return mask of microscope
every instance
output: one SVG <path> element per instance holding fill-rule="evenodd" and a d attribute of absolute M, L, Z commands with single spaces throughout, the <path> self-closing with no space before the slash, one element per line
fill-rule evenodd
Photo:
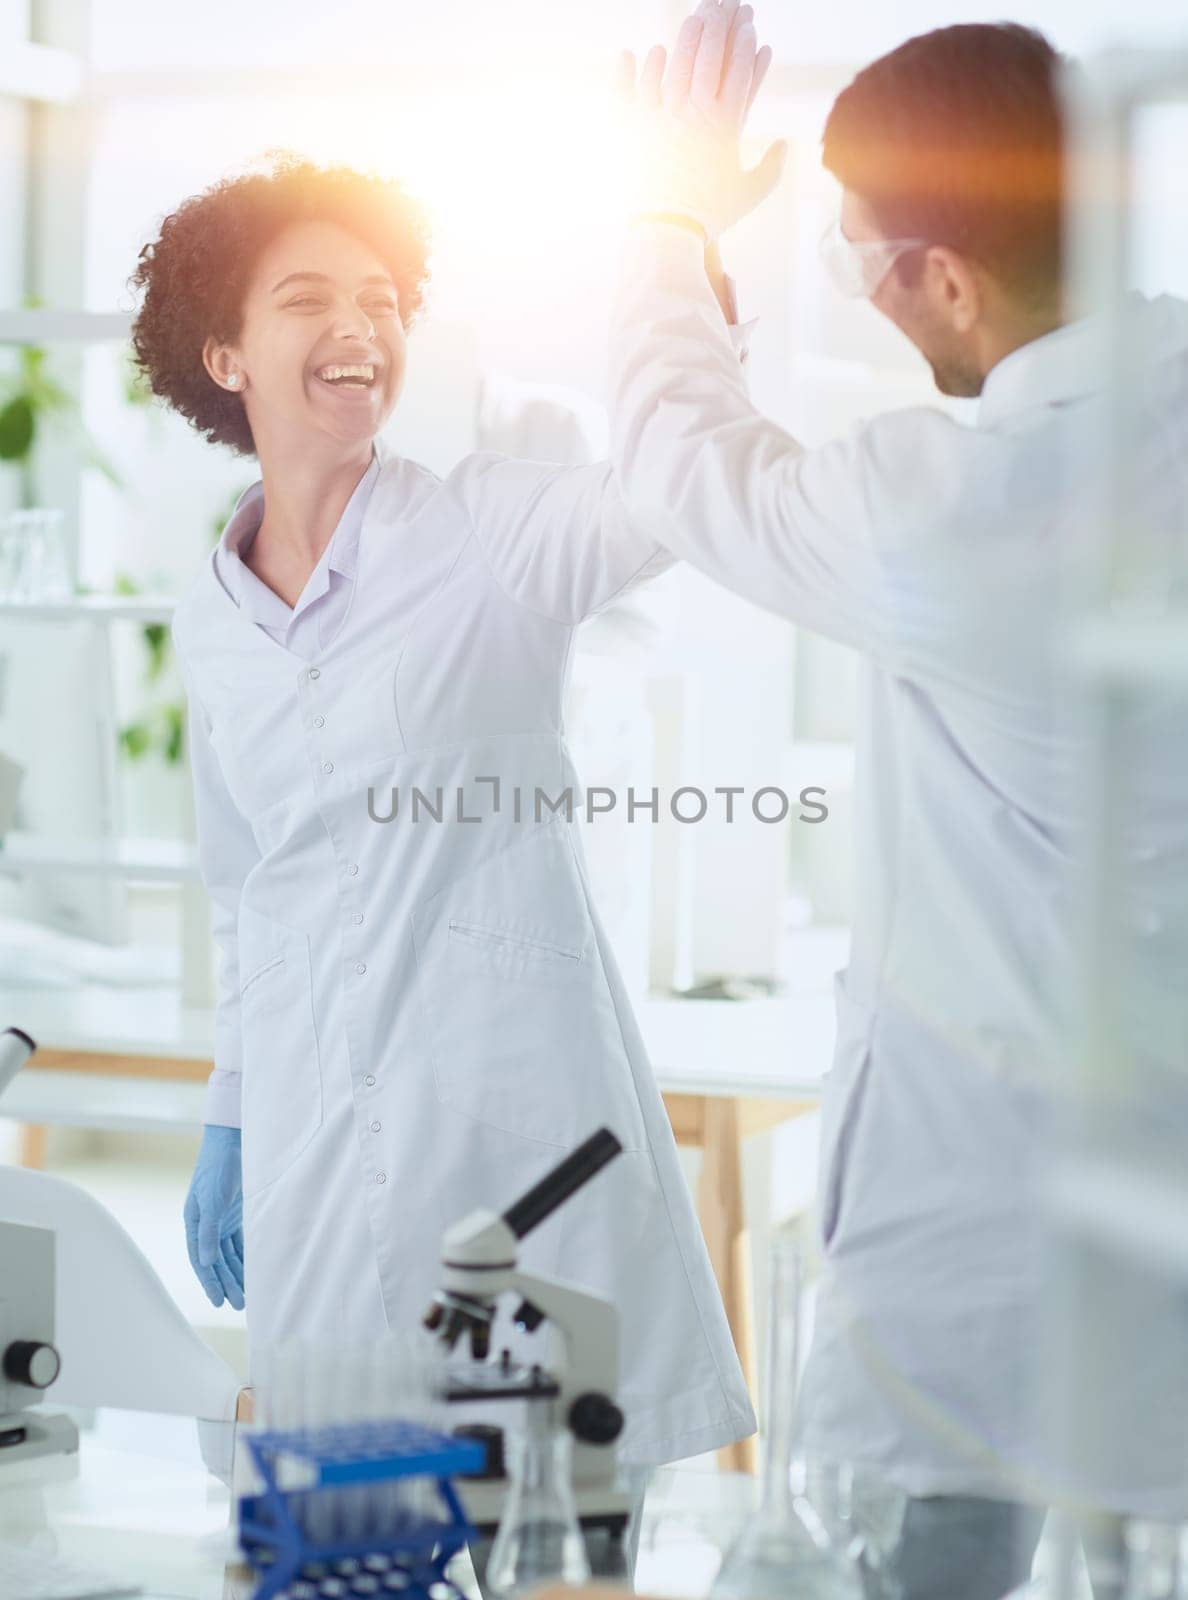
<path fill-rule="evenodd" d="M 75 1451 L 79 1447 L 76 1425 L 66 1416 L 31 1412 L 60 1373 L 60 1359 L 54 1344 L 55 1282 L 55 1238 L 54 1231 L 0 1220 L 0 1473 L 8 1462 Z M 0 1031 L 0 1094 L 33 1052 L 34 1040 L 17 1028 Z"/>
<path fill-rule="evenodd" d="M 466 1338 L 475 1362 L 450 1376 L 445 1397 L 449 1403 L 518 1400 L 550 1408 L 552 1417 L 573 1434 L 572 1483 L 578 1519 L 587 1541 L 600 1529 L 613 1546 L 620 1546 L 632 1507 L 631 1496 L 616 1486 L 616 1444 L 625 1420 L 615 1399 L 619 1378 L 619 1329 L 617 1308 L 602 1296 L 563 1282 L 518 1271 L 518 1244 L 622 1151 L 620 1141 L 604 1128 L 581 1145 L 501 1215 L 486 1209 L 476 1210 L 444 1233 L 441 1283 L 424 1323 L 450 1350 Z M 487 1464 L 481 1475 L 457 1478 L 455 1485 L 472 1524 L 482 1533 L 496 1528 L 507 1489 L 501 1428 L 465 1426 L 455 1431 L 487 1444 Z M 499 1297 L 510 1293 L 519 1297 L 513 1323 L 530 1334 L 548 1320 L 559 1333 L 562 1353 L 554 1371 L 514 1364 L 508 1351 L 492 1355 L 492 1334 Z"/>

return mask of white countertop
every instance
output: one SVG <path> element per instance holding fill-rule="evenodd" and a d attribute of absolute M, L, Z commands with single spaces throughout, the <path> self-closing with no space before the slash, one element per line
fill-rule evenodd
<path fill-rule="evenodd" d="M 229 1489 L 206 1465 L 230 1449 L 231 1424 L 198 1424 L 191 1418 L 102 1410 L 91 1417 L 75 1412 L 81 1435 L 79 1456 L 47 1462 L 0 1464 L 0 1539 L 141 1584 L 146 1600 L 247 1600 L 254 1584 L 236 1563 Z M 755 1481 L 692 1464 L 658 1472 L 649 1490 L 641 1541 L 638 1581 L 652 1592 L 680 1596 L 704 1595 L 716 1571 L 721 1546 L 733 1536 L 753 1499 Z"/>
<path fill-rule="evenodd" d="M 814 1095 L 830 1060 L 834 1036 L 833 993 L 819 989 L 777 998 L 736 1001 L 648 998 L 635 1008 L 659 1080 L 666 1090 L 763 1096 Z M 31 989 L 0 985 L 0 1019 L 4 1026 L 20 1026 L 44 1049 L 208 1061 L 213 1055 L 213 1011 L 183 1008 L 175 990 L 87 985 L 65 990 Z"/>

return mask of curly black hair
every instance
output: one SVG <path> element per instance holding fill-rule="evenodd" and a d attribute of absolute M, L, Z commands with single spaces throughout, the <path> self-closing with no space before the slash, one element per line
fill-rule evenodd
<path fill-rule="evenodd" d="M 257 259 L 271 240 L 292 223 L 311 220 L 333 222 L 363 241 L 381 259 L 395 284 L 401 321 L 407 329 L 421 307 L 428 275 L 429 228 L 423 208 L 395 181 L 342 165 L 322 167 L 292 152 L 272 152 L 269 169 L 227 178 L 185 201 L 162 221 L 158 238 L 143 247 L 128 285 L 145 296 L 131 330 L 135 362 L 151 389 L 212 442 L 226 444 L 239 454 L 254 455 L 255 445 L 241 397 L 218 386 L 205 370 L 201 353 L 208 337 L 231 344 L 240 334 L 243 297 Z"/>

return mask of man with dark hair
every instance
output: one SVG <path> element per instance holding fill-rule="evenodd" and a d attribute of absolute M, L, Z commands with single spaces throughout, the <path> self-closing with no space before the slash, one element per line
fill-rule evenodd
<path fill-rule="evenodd" d="M 857 889 L 850 965 L 838 979 L 838 1041 L 824 1096 L 818 1221 L 825 1268 L 799 1419 L 807 1452 L 874 1467 L 909 1497 L 892 1567 L 906 1600 L 994 1600 L 1029 1574 L 1046 1492 L 1037 1440 L 1043 1396 L 1033 1371 L 1045 1269 L 1040 1224 L 1047 1137 L 1072 1019 L 1065 1008 L 1076 951 L 1068 876 L 1082 819 L 1076 787 L 1084 730 L 1063 690 L 1056 629 L 1069 559 L 1092 519 L 1086 451 L 1101 381 L 1095 320 L 1065 320 L 1061 252 L 1063 145 L 1057 55 L 1040 35 L 1013 25 L 951 27 L 913 39 L 863 71 L 836 101 L 825 130 L 824 159 L 844 187 L 839 221 L 825 241 L 825 260 L 843 293 L 868 297 L 918 346 L 945 394 L 981 397 L 975 426 L 925 406 L 876 417 L 820 449 L 807 450 L 750 404 L 723 317 L 704 277 L 705 247 L 776 187 L 784 153 L 775 145 L 752 172 L 741 167 L 740 131 L 765 58 L 739 0 L 706 0 L 682 28 L 671 61 L 658 48 L 644 62 L 636 95 L 650 161 L 633 231 L 612 350 L 613 459 L 627 503 L 672 551 L 738 594 L 863 653 L 866 691 L 856 773 Z M 1121 312 L 1140 373 L 1137 484 L 1152 486 L 1148 516 L 1173 520 L 1188 496 L 1188 306 L 1132 295 Z M 1141 876 L 1127 889 L 1153 940 L 1160 921 L 1148 902 L 1188 848 L 1183 717 L 1145 723 L 1141 761 L 1150 786 L 1126 818 Z M 1161 1482 L 1150 1452 L 1133 1451 L 1119 1478 L 1140 1504 Z M 1157 951 L 1153 973 L 1175 966 Z"/>
<path fill-rule="evenodd" d="M 844 253 L 845 243 L 913 241 L 869 294 L 874 304 L 902 329 L 928 359 L 942 394 L 979 396 L 988 373 L 1006 354 L 1054 330 L 1062 321 L 1061 229 L 1063 144 L 1056 82 L 1061 60 L 1040 33 L 1015 25 L 958 25 L 910 40 L 863 70 L 839 96 L 825 122 L 822 162 L 842 185 L 845 198 L 832 249 Z"/>

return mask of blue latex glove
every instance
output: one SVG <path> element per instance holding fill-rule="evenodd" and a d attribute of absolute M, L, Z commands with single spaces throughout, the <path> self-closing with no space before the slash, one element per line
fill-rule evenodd
<path fill-rule="evenodd" d="M 244 1308 L 241 1129 L 218 1125 L 206 1125 L 184 1209 L 187 1244 L 190 1261 L 212 1305 L 221 1306 L 225 1300 L 238 1310 Z"/>

